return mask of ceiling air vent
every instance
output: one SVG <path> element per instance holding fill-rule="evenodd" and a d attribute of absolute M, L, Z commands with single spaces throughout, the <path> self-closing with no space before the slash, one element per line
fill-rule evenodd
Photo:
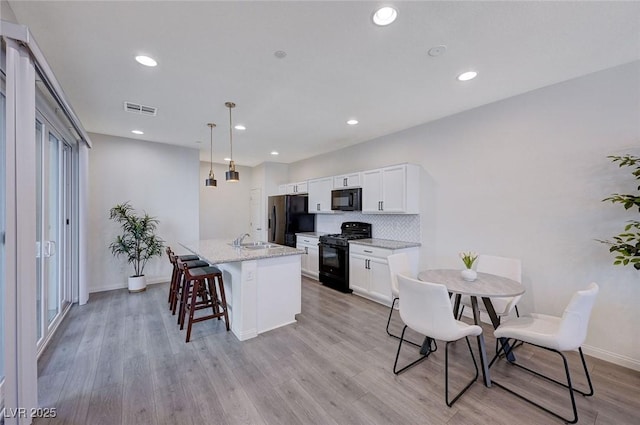
<path fill-rule="evenodd" d="M 151 116 L 157 116 L 157 108 L 143 105 L 131 102 L 125 101 L 124 104 L 124 110 L 128 112 Z"/>

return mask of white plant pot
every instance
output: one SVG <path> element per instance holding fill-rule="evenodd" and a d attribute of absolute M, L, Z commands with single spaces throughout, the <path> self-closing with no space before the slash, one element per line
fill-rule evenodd
<path fill-rule="evenodd" d="M 477 278 L 477 273 L 475 270 L 471 269 L 463 269 L 461 272 L 462 278 L 466 281 L 475 281 Z"/>
<path fill-rule="evenodd" d="M 128 289 L 130 293 L 141 292 L 146 290 L 146 279 L 144 275 L 140 276 L 130 276 L 128 279 Z"/>

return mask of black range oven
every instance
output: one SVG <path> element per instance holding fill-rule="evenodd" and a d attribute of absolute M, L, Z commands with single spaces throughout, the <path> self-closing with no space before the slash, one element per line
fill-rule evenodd
<path fill-rule="evenodd" d="M 342 234 L 333 234 L 320 236 L 319 241 L 319 279 L 321 283 L 334 289 L 347 293 L 353 292 L 349 287 L 349 240 L 371 238 L 371 224 L 358 222 L 344 222 L 341 226 Z"/>

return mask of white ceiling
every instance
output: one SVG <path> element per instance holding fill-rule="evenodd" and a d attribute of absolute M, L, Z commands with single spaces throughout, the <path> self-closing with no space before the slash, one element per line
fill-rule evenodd
<path fill-rule="evenodd" d="M 209 161 L 209 121 L 219 124 L 214 133 L 214 162 L 229 155 L 229 117 L 224 101 L 234 101 L 233 122 L 247 125 L 244 132 L 234 130 L 234 158 L 239 165 L 253 166 L 265 161 L 291 162 L 385 135 L 475 107 L 592 72 L 640 59 L 640 2 L 426 2 L 386 1 L 398 8 L 398 20 L 388 27 L 377 27 L 370 20 L 378 1 L 282 1 L 278 2 L 150 1 L 99 2 L 89 1 L 8 1 L 19 22 L 29 26 L 87 131 L 199 148 L 203 160 Z M 123 110 L 124 100 L 158 107 L 158 117 L 137 116 Z M 143 67 L 133 57 L 143 53 L 153 56 L 160 64 L 155 68 Z M 470 68 L 480 72 L 477 79 L 463 83 L 456 81 L 456 75 Z M 432 58 L 426 51 L 437 45 L 447 45 L 446 54 Z M 344 124 L 351 117 L 361 121 L 356 127 Z M 283 60 L 273 56 L 278 49 L 288 53 Z M 131 135 L 132 128 L 144 130 L 144 136 Z M 282 153 L 276 157 L 269 155 L 273 149 Z"/>

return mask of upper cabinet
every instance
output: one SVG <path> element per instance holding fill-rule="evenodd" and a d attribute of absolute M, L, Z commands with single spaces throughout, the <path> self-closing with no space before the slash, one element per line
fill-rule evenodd
<path fill-rule="evenodd" d="M 303 194 L 308 192 L 308 181 L 303 181 L 305 182 L 291 183 L 283 184 L 279 185 L 278 190 L 279 194 Z"/>
<path fill-rule="evenodd" d="M 357 172 L 358 173 L 352 173 L 333 177 L 333 189 L 351 188 L 356 187 L 361 187 L 361 173 Z"/>
<path fill-rule="evenodd" d="M 419 166 L 412 164 L 401 164 L 394 166 L 386 167 L 362 172 L 362 213 L 410 214 L 419 214 Z"/>
<path fill-rule="evenodd" d="M 334 213 L 331 209 L 331 191 L 333 187 L 333 177 L 326 177 L 324 178 L 314 179 L 308 181 L 308 191 L 309 195 L 308 204 L 308 213 Z"/>
<path fill-rule="evenodd" d="M 313 179 L 306 181 L 279 185 L 279 194 L 308 194 L 308 213 L 326 214 L 340 212 L 331 210 L 332 190 L 355 188 L 362 187 L 362 213 L 369 214 L 419 214 L 420 202 L 419 184 L 420 176 L 420 166 L 413 164 L 400 164 L 371 170 Z"/>

